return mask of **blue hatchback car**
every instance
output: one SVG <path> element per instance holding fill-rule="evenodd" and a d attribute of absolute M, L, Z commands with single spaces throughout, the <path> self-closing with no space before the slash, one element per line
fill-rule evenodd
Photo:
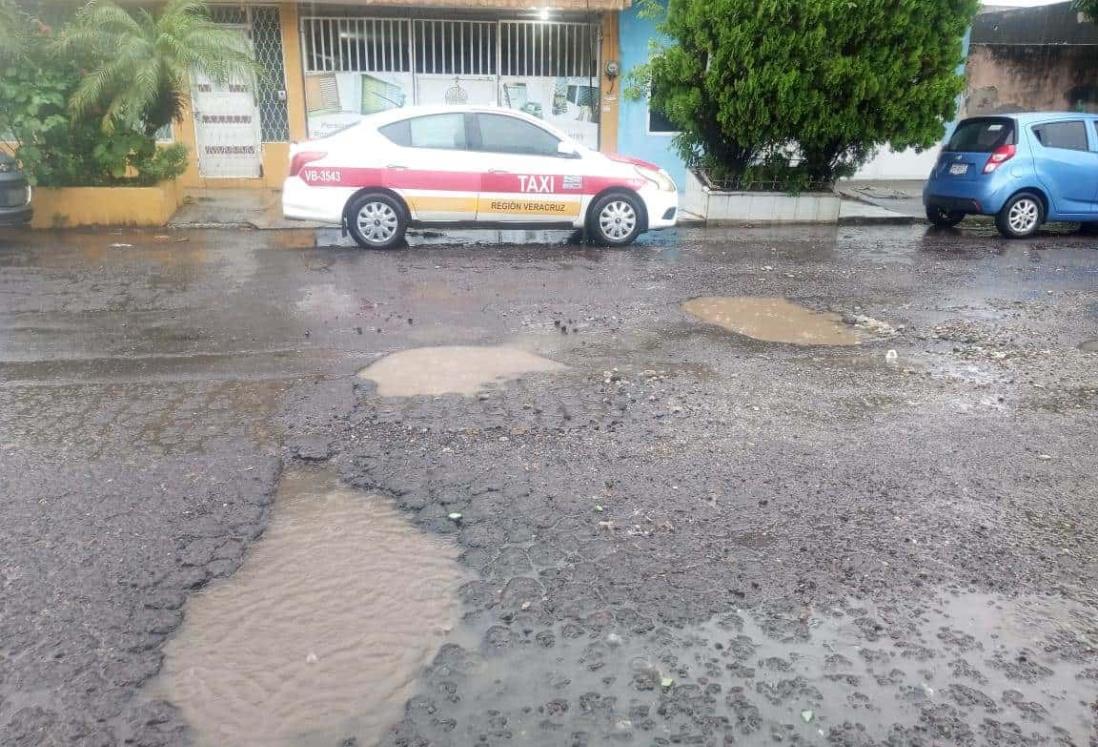
<path fill-rule="evenodd" d="M 971 118 L 960 122 L 940 156 L 924 188 L 923 198 L 928 219 L 937 226 L 955 226 L 968 214 L 993 215 L 1000 233 L 1009 238 L 1021 238 L 1033 235 L 1045 221 L 1098 222 L 1098 115 L 1075 113 L 1022 113 Z"/>

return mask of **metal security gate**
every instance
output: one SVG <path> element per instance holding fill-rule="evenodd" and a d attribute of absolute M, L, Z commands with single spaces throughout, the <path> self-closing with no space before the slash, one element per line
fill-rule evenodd
<path fill-rule="evenodd" d="M 351 17 L 303 17 L 300 21 L 310 136 L 319 136 L 356 121 L 359 117 L 381 110 L 413 104 L 473 104 L 500 105 L 521 110 L 550 122 L 576 139 L 595 148 L 598 144 L 598 74 L 599 24 L 587 22 L 552 22 L 513 20 L 470 20 Z"/>
<path fill-rule="evenodd" d="M 200 176 L 214 178 L 254 178 L 262 175 L 262 146 L 258 112 L 251 84 L 236 82 L 221 85 L 213 82 L 203 76 L 195 74 L 194 112 Z"/>

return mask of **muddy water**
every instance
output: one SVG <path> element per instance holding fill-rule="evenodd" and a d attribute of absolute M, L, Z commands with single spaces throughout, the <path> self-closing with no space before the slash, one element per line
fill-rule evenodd
<path fill-rule="evenodd" d="M 416 531 L 388 501 L 342 487 L 331 470 L 293 470 L 282 478 L 269 527 L 236 574 L 189 600 L 181 632 L 167 644 L 163 672 L 154 692 L 179 706 L 201 745 L 335 745 L 353 736 L 361 745 L 374 744 L 389 725 L 400 718 L 415 677 L 432 656 L 457 618 L 456 588 L 462 582 L 455 545 Z"/>
<path fill-rule="evenodd" d="M 803 345 L 855 345 L 860 341 L 854 330 L 843 322 L 838 314 L 813 311 L 782 298 L 772 297 L 746 297 L 700 297 L 685 302 L 681 307 L 688 313 L 703 321 L 758 340 Z"/>
<path fill-rule="evenodd" d="M 563 369 L 564 365 L 528 352 L 508 347 L 440 346 L 410 349 L 386 356 L 360 372 L 359 377 L 376 382 L 378 395 L 387 397 L 430 396 L 446 394 L 474 395 L 491 384 L 537 372 L 551 372 Z"/>

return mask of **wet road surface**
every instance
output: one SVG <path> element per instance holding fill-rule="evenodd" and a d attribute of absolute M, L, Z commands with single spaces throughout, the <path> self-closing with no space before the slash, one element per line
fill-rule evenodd
<path fill-rule="evenodd" d="M 982 229 L 932 233 L 921 227 L 669 232 L 624 252 L 565 245 L 452 245 L 435 236 L 406 251 L 379 253 L 319 245 L 311 232 L 87 232 L 4 234 L 0 246 L 0 744 L 203 744 L 250 733 L 268 744 L 874 744 L 1091 744 L 1098 740 L 1098 511 L 1095 507 L 1098 299 L 1098 243 L 1076 234 L 1006 243 Z M 365 583 L 352 545 L 369 542 L 366 562 L 392 542 L 394 561 Z M 224 717 L 200 704 L 228 688 L 240 700 Z M 256 645 L 230 647 L 241 663 L 227 666 L 216 652 L 250 629 Z M 310 707 L 317 681 L 333 695 Z M 280 704 L 278 724 L 266 719 L 263 704 Z M 357 615 L 361 637 L 345 632 Z M 372 510 L 381 525 L 359 523 Z"/>

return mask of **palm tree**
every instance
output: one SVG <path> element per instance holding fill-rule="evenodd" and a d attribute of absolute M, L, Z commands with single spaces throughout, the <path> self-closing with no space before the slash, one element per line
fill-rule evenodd
<path fill-rule="evenodd" d="M 144 9 L 126 10 L 107 0 L 91 0 L 77 14 L 58 42 L 59 51 L 87 60 L 87 72 L 71 98 L 70 105 L 76 115 L 102 110 L 102 125 L 109 132 L 119 121 L 141 126 L 150 135 L 171 121 L 180 119 L 190 86 L 191 75 L 197 72 L 220 84 L 233 79 L 249 79 L 259 73 L 245 34 L 216 24 L 211 20 L 205 3 L 200 0 L 169 0 L 157 16 Z"/>

